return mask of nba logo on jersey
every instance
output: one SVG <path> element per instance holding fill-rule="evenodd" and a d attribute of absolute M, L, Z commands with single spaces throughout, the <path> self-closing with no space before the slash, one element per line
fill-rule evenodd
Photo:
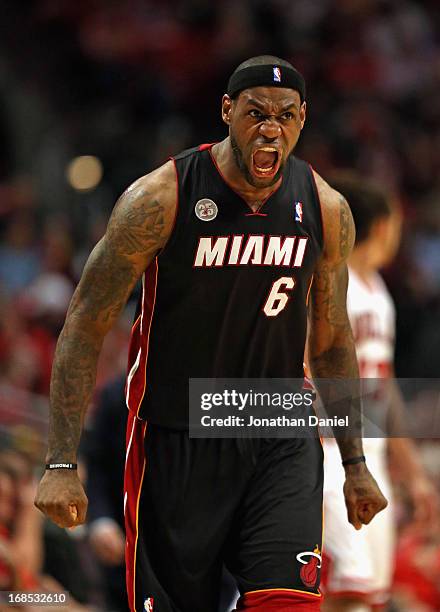
<path fill-rule="evenodd" d="M 148 597 L 144 602 L 144 608 L 145 612 L 153 612 L 153 606 L 154 600 L 152 597 Z"/>
<path fill-rule="evenodd" d="M 273 68 L 273 78 L 274 82 L 281 82 L 281 71 L 279 67 L 275 66 Z"/>
<path fill-rule="evenodd" d="M 303 216 L 302 203 L 298 201 L 296 202 L 295 203 L 295 221 L 297 221 L 301 223 L 303 219 Z"/>

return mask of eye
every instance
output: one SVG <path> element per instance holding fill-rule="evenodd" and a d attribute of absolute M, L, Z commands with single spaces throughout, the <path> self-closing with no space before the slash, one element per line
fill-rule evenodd
<path fill-rule="evenodd" d="M 261 112 L 256 109 L 251 109 L 248 114 L 253 118 L 257 119 L 261 119 L 263 116 Z"/>
<path fill-rule="evenodd" d="M 292 112 L 288 111 L 281 115 L 281 119 L 284 121 L 288 121 L 292 120 L 294 116 Z"/>

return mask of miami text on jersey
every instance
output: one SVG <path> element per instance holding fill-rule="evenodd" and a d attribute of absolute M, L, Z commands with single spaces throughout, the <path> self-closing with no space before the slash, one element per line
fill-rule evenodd
<path fill-rule="evenodd" d="M 233 236 L 205 237 L 200 236 L 194 260 L 194 267 L 220 267 L 226 265 L 252 265 L 301 267 L 304 259 L 308 238 L 303 236 L 276 236 L 250 235 L 246 237 L 242 235 L 231 235 Z"/>

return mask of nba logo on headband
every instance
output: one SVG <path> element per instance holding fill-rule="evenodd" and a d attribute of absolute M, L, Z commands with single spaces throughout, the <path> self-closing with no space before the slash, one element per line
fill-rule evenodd
<path fill-rule="evenodd" d="M 279 67 L 275 66 L 273 68 L 273 78 L 274 82 L 276 82 L 280 83 L 281 81 L 281 71 Z"/>

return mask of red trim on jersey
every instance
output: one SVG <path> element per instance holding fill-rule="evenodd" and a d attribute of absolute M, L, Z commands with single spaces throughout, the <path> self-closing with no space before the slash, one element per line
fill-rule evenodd
<path fill-rule="evenodd" d="M 143 279 L 142 308 L 140 318 L 140 324 L 134 327 L 130 342 L 129 355 L 129 369 L 126 387 L 126 401 L 128 409 L 138 415 L 139 411 L 145 393 L 146 385 L 146 374 L 149 346 L 149 339 L 156 298 L 158 267 L 157 256 L 144 273 Z"/>
<path fill-rule="evenodd" d="M 128 381 L 130 373 L 131 368 L 133 367 L 137 357 L 138 352 L 140 348 L 140 335 L 137 329 L 139 327 L 141 318 L 141 314 L 139 314 L 132 327 L 131 332 L 128 353 L 127 371 L 127 375 L 125 387 L 125 395 L 128 408 L 128 400 L 127 402 L 129 385 Z"/>
<path fill-rule="evenodd" d="M 160 251 L 158 255 L 161 256 L 167 248 L 170 242 L 174 232 L 177 221 L 178 214 L 179 210 L 179 179 L 176 161 L 174 157 L 170 157 L 169 160 L 173 161 L 176 178 L 176 203 L 174 216 L 172 224 L 168 238 L 165 244 Z"/>
<path fill-rule="evenodd" d="M 207 146 L 206 149 L 208 149 L 212 161 L 216 169 L 224 183 L 246 204 L 251 211 L 251 213 L 247 213 L 246 216 L 267 216 L 267 213 L 260 213 L 261 209 L 271 196 L 275 194 L 281 186 L 283 181 L 283 175 L 281 175 L 280 179 L 278 184 L 261 203 L 257 210 L 255 212 L 249 204 L 243 197 L 229 182 L 221 171 L 213 154 L 212 149 L 213 144 Z"/>
<path fill-rule="evenodd" d="M 199 151 L 203 151 L 208 149 L 217 143 L 207 143 L 199 145 Z"/>
<path fill-rule="evenodd" d="M 138 520 L 140 496 L 146 465 L 144 442 L 147 426 L 146 422 L 140 420 L 133 412 L 129 412 L 127 424 L 126 443 L 127 447 L 124 480 L 124 510 L 126 537 L 125 557 L 126 561 L 126 583 L 129 607 L 131 612 L 136 612 L 135 599 L 136 561 L 138 535 Z"/>
<path fill-rule="evenodd" d="M 308 306 L 309 299 L 310 295 L 311 288 L 313 283 L 314 275 L 315 274 L 312 274 L 309 285 L 307 292 L 306 299 L 306 306 Z"/>
<path fill-rule="evenodd" d="M 315 195 L 317 199 L 319 205 L 321 221 L 322 233 L 322 247 L 324 250 L 325 240 L 325 230 L 323 218 L 322 207 L 321 199 L 319 195 L 319 193 L 314 173 L 313 167 L 309 164 L 308 164 L 311 174 L 312 180 L 312 184 L 314 188 Z"/>
<path fill-rule="evenodd" d="M 314 593 L 293 589 L 268 589 L 249 592 L 244 594 L 238 601 L 236 611 L 247 610 L 254 612 L 319 612 L 323 597 L 321 593 Z"/>

